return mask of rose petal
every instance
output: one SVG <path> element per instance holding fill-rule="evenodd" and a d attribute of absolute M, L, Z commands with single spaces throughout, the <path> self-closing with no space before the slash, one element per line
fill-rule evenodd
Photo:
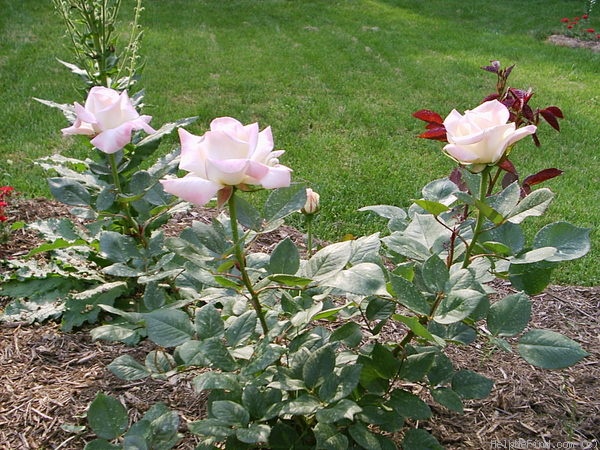
<path fill-rule="evenodd" d="M 262 186 L 266 189 L 273 189 L 277 188 L 288 187 L 291 183 L 291 175 L 292 169 L 282 165 L 278 165 L 274 167 L 270 167 L 268 172 L 260 181 Z"/>
<path fill-rule="evenodd" d="M 201 206 L 209 202 L 222 187 L 213 182 L 189 174 L 184 177 L 177 179 L 164 179 L 160 181 L 165 191 L 191 203 Z"/>
<path fill-rule="evenodd" d="M 133 123 L 127 122 L 116 128 L 103 131 L 90 141 L 97 148 L 103 152 L 109 154 L 115 153 L 127 145 L 131 140 L 131 133 L 134 127 Z"/>

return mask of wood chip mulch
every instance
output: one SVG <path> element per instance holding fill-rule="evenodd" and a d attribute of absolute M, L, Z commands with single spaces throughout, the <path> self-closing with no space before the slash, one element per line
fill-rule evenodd
<path fill-rule="evenodd" d="M 551 286 L 542 294 L 534 298 L 532 327 L 548 329 L 563 333 L 581 344 L 590 355 L 572 368 L 550 371 L 534 368 L 514 354 L 494 352 L 477 344 L 464 348 L 454 348 L 449 355 L 457 367 L 473 370 L 495 380 L 492 394 L 486 399 L 467 401 L 464 415 L 450 412 L 431 402 L 436 419 L 414 425 L 430 430 L 447 449 L 538 448 L 600 448 L 600 328 L 599 323 L 600 287 Z M 71 425 L 86 425 L 84 413 L 97 392 L 101 391 L 119 398 L 128 409 L 132 421 L 138 420 L 151 405 L 160 401 L 178 412 L 181 420 L 181 431 L 185 434 L 185 423 L 204 417 L 204 397 L 195 393 L 191 387 L 192 373 L 171 381 L 149 380 L 127 382 L 117 379 L 105 367 L 118 356 L 129 353 L 141 361 L 154 346 L 148 342 L 135 348 L 92 340 L 86 330 L 63 334 L 55 322 L 30 325 L 0 325 L 0 450 L 43 449 L 81 450 L 94 436 L 87 430 L 78 433 L 68 430 Z M 197 443 L 193 436 L 186 435 L 176 449 L 194 449 Z M 60 206 L 40 200 L 43 209 L 57 216 Z M 22 235 L 22 248 L 29 248 L 33 238 Z M 500 290 L 510 291 L 509 286 L 499 286 Z"/>

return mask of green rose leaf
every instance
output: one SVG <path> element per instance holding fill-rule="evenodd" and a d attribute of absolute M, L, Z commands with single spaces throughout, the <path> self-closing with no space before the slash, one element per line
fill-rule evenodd
<path fill-rule="evenodd" d="M 382 450 L 379 442 L 375 434 L 373 434 L 362 422 L 358 422 L 348 428 L 349 433 L 353 440 L 362 448 L 372 450 Z"/>
<path fill-rule="evenodd" d="M 300 264 L 300 260 L 299 253 L 297 248 L 291 239 L 285 237 L 275 248 L 270 256 L 269 265 L 269 272 L 273 274 L 282 274 L 293 275 L 298 271 Z"/>
<path fill-rule="evenodd" d="M 428 315 L 430 313 L 431 307 L 425 298 L 415 286 L 415 285 L 403 277 L 402 277 L 389 273 L 392 294 L 399 303 L 415 313 Z"/>
<path fill-rule="evenodd" d="M 120 401 L 102 393 L 98 393 L 90 405 L 87 412 L 87 419 L 90 426 L 97 436 L 104 439 L 114 439 L 124 433 L 128 425 L 128 417 L 126 408 L 122 405 Z"/>
<path fill-rule="evenodd" d="M 224 323 L 220 313 L 211 303 L 208 303 L 197 310 L 195 316 L 195 329 L 199 339 L 204 339 L 223 335 L 224 331 Z"/>
<path fill-rule="evenodd" d="M 234 319 L 225 332 L 225 336 L 230 347 L 236 347 L 246 342 L 255 331 L 257 323 L 257 318 L 255 310 L 249 310 L 240 316 Z"/>
<path fill-rule="evenodd" d="M 318 410 L 316 414 L 316 419 L 321 423 L 333 423 L 343 419 L 353 420 L 355 415 L 362 411 L 362 408 L 352 401 L 347 399 L 342 399 L 332 406 Z"/>
<path fill-rule="evenodd" d="M 572 366 L 588 355 L 581 347 L 578 343 L 558 333 L 548 330 L 535 329 L 528 332 L 521 337 L 517 346 L 520 355 L 529 363 L 535 366 L 546 369 L 559 369 Z"/>
<path fill-rule="evenodd" d="M 317 441 L 317 448 L 331 450 L 348 450 L 348 439 L 344 434 L 340 433 L 337 427 L 327 424 L 319 422 L 313 429 L 315 437 Z"/>
<path fill-rule="evenodd" d="M 151 374 L 147 367 L 136 360 L 130 355 L 121 355 L 111 362 L 107 367 L 114 375 L 121 379 L 129 381 L 137 380 L 145 378 Z"/>
<path fill-rule="evenodd" d="M 148 334 L 148 338 L 155 343 L 164 347 L 174 347 L 183 343 L 191 339 L 194 334 L 194 330 L 188 315 L 182 310 L 169 309 L 167 310 L 157 310 L 146 315 L 145 316 Z"/>
<path fill-rule="evenodd" d="M 320 348 L 311 354 L 306 361 L 302 370 L 302 375 L 306 386 L 311 389 L 331 375 L 335 366 L 335 353 L 331 345 L 327 345 Z"/>
<path fill-rule="evenodd" d="M 264 211 L 264 215 L 268 223 L 273 223 L 288 216 L 289 215 L 300 210 L 306 202 L 306 188 L 303 184 L 299 183 L 285 188 L 276 189 L 271 192 L 265 204 Z"/>
<path fill-rule="evenodd" d="M 519 202 L 518 205 L 507 214 L 506 218 L 512 223 L 518 224 L 522 222 L 525 218 L 533 216 L 541 216 L 546 210 L 553 199 L 554 195 L 548 188 L 542 188 L 533 191 Z"/>
<path fill-rule="evenodd" d="M 377 295 L 388 296 L 386 288 L 384 273 L 378 265 L 371 263 L 360 263 L 348 269 L 338 272 L 334 277 L 320 281 L 322 285 L 339 289 L 343 291 L 359 295 Z"/>
<path fill-rule="evenodd" d="M 556 248 L 556 252 L 551 256 L 545 259 L 546 261 L 553 262 L 567 261 L 577 259 L 582 257 L 588 253 L 591 247 L 590 240 L 590 229 L 577 227 L 565 222 L 557 222 L 545 226 L 535 236 L 533 244 L 535 248 L 550 247 Z"/>
<path fill-rule="evenodd" d="M 495 336 L 499 336 L 506 337 L 513 336 L 523 331 L 529 322 L 531 315 L 531 302 L 528 296 L 523 293 L 510 295 L 491 305 L 487 317 L 487 323 L 489 331 Z"/>
<path fill-rule="evenodd" d="M 425 420 L 431 417 L 432 412 L 429 406 L 415 394 L 401 389 L 395 389 L 391 394 L 388 403 L 398 414 L 406 418 L 417 420 Z"/>
<path fill-rule="evenodd" d="M 451 291 L 440 303 L 434 314 L 433 320 L 442 324 L 449 324 L 461 321 L 467 317 L 478 308 L 481 302 L 487 299 L 486 295 L 478 291 L 470 289 L 461 289 Z"/>
<path fill-rule="evenodd" d="M 248 425 L 250 416 L 248 411 L 241 405 L 235 402 L 228 400 L 220 400 L 212 402 L 210 406 L 210 413 L 212 417 L 224 423 L 231 425 L 239 425 L 246 426 Z"/>
<path fill-rule="evenodd" d="M 451 389 L 447 387 L 439 387 L 430 391 L 433 398 L 436 402 L 444 406 L 450 410 L 456 412 L 463 413 L 463 403 L 460 397 L 456 392 Z"/>
<path fill-rule="evenodd" d="M 452 378 L 452 389 L 463 398 L 468 399 L 480 399 L 488 396 L 493 386 L 493 381 L 477 373 L 467 370 L 461 370 L 456 372 Z"/>
<path fill-rule="evenodd" d="M 263 443 L 267 443 L 271 431 L 271 427 L 267 425 L 263 424 L 252 423 L 246 428 L 240 428 L 236 430 L 236 436 L 240 441 L 248 444 Z"/>
<path fill-rule="evenodd" d="M 430 433 L 423 429 L 418 429 L 414 428 L 408 430 L 405 435 L 402 445 L 403 450 L 444 450 L 444 448 Z"/>

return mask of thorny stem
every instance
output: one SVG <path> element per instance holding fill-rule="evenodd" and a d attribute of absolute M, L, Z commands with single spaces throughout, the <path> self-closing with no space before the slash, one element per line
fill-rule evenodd
<path fill-rule="evenodd" d="M 258 294 L 255 290 L 251 280 L 246 269 L 244 252 L 242 243 L 240 239 L 237 223 L 237 216 L 235 204 L 235 197 L 236 188 L 234 187 L 228 202 L 232 235 L 233 240 L 235 257 L 238 264 L 238 268 L 240 272 L 245 286 L 250 294 L 251 303 L 258 317 L 265 336 L 269 330 L 262 307 L 260 303 Z"/>

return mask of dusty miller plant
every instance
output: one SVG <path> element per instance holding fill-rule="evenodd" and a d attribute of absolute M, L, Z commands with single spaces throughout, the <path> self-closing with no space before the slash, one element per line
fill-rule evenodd
<path fill-rule="evenodd" d="M 39 102 L 61 110 L 72 125 L 62 133 L 86 135 L 82 140 L 89 153 L 87 159 L 78 159 L 56 154 L 35 162 L 50 174 L 48 180 L 50 191 L 56 200 L 71 207 L 72 218 L 54 218 L 30 223 L 26 227 L 39 233 L 44 242 L 29 252 L 25 259 L 11 259 L 8 264 L 13 270 L 5 279 L 1 289 L 2 294 L 13 299 L 0 316 L 0 320 L 31 322 L 62 318 L 62 329 L 68 331 L 87 322 L 96 323 L 101 312 L 99 305 L 127 310 L 150 310 L 182 299 L 173 281 L 179 269 L 168 264 L 173 257 L 164 246 L 164 234 L 160 229 L 176 210 L 186 207 L 163 191 L 157 180 L 177 170 L 179 148 L 160 155 L 156 154 L 163 137 L 178 127 L 192 123 L 195 117 L 165 124 L 157 131 L 149 126 L 150 116 L 140 115 L 142 90 L 130 99 L 125 89 L 134 85 L 141 68 L 137 51 L 141 34 L 138 21 L 142 2 L 137 0 L 132 33 L 124 52 L 117 55 L 118 40 L 114 37 L 121 0 L 86 1 L 72 0 L 55 0 L 55 7 L 64 18 L 74 53 L 82 69 L 68 64 L 85 82 L 86 103 L 66 105 L 44 100 Z M 120 341 L 134 342 L 141 337 L 135 330 L 122 329 L 116 321 L 111 326 L 113 340 L 118 333 Z M 46 255 L 44 263 L 34 257 L 40 254 Z"/>

